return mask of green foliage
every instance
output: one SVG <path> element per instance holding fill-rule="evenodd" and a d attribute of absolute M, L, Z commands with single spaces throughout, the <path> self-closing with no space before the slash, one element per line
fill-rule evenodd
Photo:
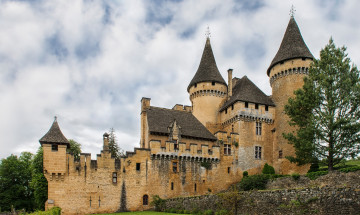
<path fill-rule="evenodd" d="M 248 176 L 248 172 L 246 171 L 243 172 L 243 177 L 247 177 Z"/>
<path fill-rule="evenodd" d="M 309 168 L 308 173 L 312 172 L 316 172 L 319 171 L 319 163 L 317 159 L 316 159 L 311 163 L 310 170 Z"/>
<path fill-rule="evenodd" d="M 165 206 L 165 200 L 161 198 L 157 195 L 153 195 L 152 198 L 152 202 L 150 204 L 155 207 L 155 210 L 158 211 L 163 211 Z"/>
<path fill-rule="evenodd" d="M 193 208 L 191 212 L 191 214 L 196 214 L 194 215 L 199 214 L 200 215 L 201 214 L 201 210 L 198 208 Z"/>
<path fill-rule="evenodd" d="M 69 139 L 70 147 L 71 148 L 67 149 L 67 152 L 72 154 L 73 155 L 75 160 L 79 160 L 80 158 L 81 148 L 81 144 L 72 139 Z"/>
<path fill-rule="evenodd" d="M 296 173 L 292 174 L 291 177 L 295 180 L 299 180 L 300 178 L 300 174 Z"/>
<path fill-rule="evenodd" d="M 177 213 L 178 210 L 174 208 L 172 208 L 168 211 L 171 213 Z"/>
<path fill-rule="evenodd" d="M 234 141 L 233 144 L 236 148 L 237 147 L 239 146 L 239 143 L 236 141 Z"/>
<path fill-rule="evenodd" d="M 275 169 L 271 166 L 266 163 L 265 164 L 262 171 L 263 174 L 275 174 Z"/>
<path fill-rule="evenodd" d="M 111 153 L 111 156 L 117 159 L 118 159 L 124 154 L 122 150 L 119 146 L 118 144 L 117 137 L 116 137 L 114 128 L 110 128 L 109 135 L 109 149 Z"/>
<path fill-rule="evenodd" d="M 270 178 L 270 176 L 266 174 L 261 174 L 263 175 L 252 175 L 247 177 L 243 177 L 241 181 L 240 181 L 238 185 L 240 189 L 241 190 L 245 191 L 252 190 L 261 190 L 265 189 L 267 183 Z"/>
<path fill-rule="evenodd" d="M 331 38 L 328 45 L 320 51 L 320 60 L 315 59 L 310 68 L 309 75 L 304 78 L 304 84 L 302 89 L 295 91 L 295 98 L 290 98 L 285 108 L 285 113 L 291 118 L 290 125 L 297 128 L 296 133 L 291 133 L 283 134 L 290 144 L 293 144 L 295 149 L 295 157 L 287 157 L 291 162 L 295 162 L 300 165 L 312 162 L 314 158 L 327 158 L 327 166 L 330 171 L 334 169 L 334 166 L 342 160 L 350 157 L 354 158 L 360 151 L 360 81 L 360 74 L 355 65 L 351 65 L 351 60 L 347 56 L 345 47 L 337 48 Z"/>
<path fill-rule="evenodd" d="M 31 169 L 32 154 L 28 152 L 22 152 L 19 158 L 15 155 L 11 155 L 5 159 L 2 159 L 0 165 L 0 207 L 2 211 L 10 211 L 12 206 L 16 209 L 24 209 L 30 212 L 33 208 L 33 192 L 30 186 L 32 172 Z"/>
<path fill-rule="evenodd" d="M 208 170 L 211 169 L 212 164 L 210 163 L 212 162 L 201 162 L 201 164 L 200 165 L 206 169 Z"/>
<path fill-rule="evenodd" d="M 229 211 L 225 210 L 222 210 L 218 211 L 214 214 L 217 215 L 230 215 L 231 213 Z"/>
<path fill-rule="evenodd" d="M 43 173 L 43 151 L 42 147 L 39 147 L 39 148 L 33 159 L 32 164 L 32 177 L 31 181 L 30 186 L 34 191 L 34 208 L 38 210 L 44 210 L 45 208 L 45 203 L 47 199 L 48 189 L 48 183 Z"/>
<path fill-rule="evenodd" d="M 329 174 L 328 173 L 328 171 L 319 171 L 317 172 L 311 172 L 306 174 L 306 178 L 307 177 L 312 180 L 314 180 L 323 175 Z"/>
<path fill-rule="evenodd" d="M 351 166 L 353 167 L 348 167 L 340 169 L 339 170 L 339 171 L 347 173 L 350 172 L 354 172 L 360 170 L 360 166 Z"/>
<path fill-rule="evenodd" d="M 203 213 L 203 215 L 213 215 L 214 214 L 212 210 L 210 208 L 209 210 L 205 210 Z"/>
<path fill-rule="evenodd" d="M 61 208 L 59 207 L 54 207 L 46 211 L 37 211 L 33 213 L 27 215 L 61 215 Z"/>
<path fill-rule="evenodd" d="M 190 214 L 191 212 L 187 210 L 184 210 L 183 213 L 186 214 Z"/>

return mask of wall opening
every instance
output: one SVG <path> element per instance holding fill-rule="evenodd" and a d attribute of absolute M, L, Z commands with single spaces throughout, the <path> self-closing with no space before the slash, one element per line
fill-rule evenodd
<path fill-rule="evenodd" d="M 148 205 L 148 196 L 146 193 L 143 197 L 143 205 Z"/>
<path fill-rule="evenodd" d="M 140 163 L 136 163 L 136 170 L 139 171 L 140 171 Z"/>
<path fill-rule="evenodd" d="M 58 145 L 52 144 L 52 151 L 58 151 Z"/>

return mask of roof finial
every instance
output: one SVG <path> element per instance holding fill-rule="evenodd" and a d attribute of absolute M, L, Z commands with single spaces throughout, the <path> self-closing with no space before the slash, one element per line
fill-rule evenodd
<path fill-rule="evenodd" d="M 206 32 L 205 33 L 206 38 L 210 38 L 211 36 L 210 30 L 208 25 Z"/>
<path fill-rule="evenodd" d="M 57 116 L 54 116 L 54 122 L 57 122 Z"/>
<path fill-rule="evenodd" d="M 292 5 L 290 11 L 289 16 L 290 14 L 291 18 L 294 18 L 295 10 L 296 12 L 294 5 Z"/>

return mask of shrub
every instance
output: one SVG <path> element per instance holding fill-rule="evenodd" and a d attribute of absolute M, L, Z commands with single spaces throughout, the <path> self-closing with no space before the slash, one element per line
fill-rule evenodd
<path fill-rule="evenodd" d="M 174 208 L 172 208 L 168 211 L 171 213 L 177 213 L 178 210 Z"/>
<path fill-rule="evenodd" d="M 210 208 L 209 210 L 205 210 L 203 213 L 203 215 L 213 215 L 213 212 Z"/>
<path fill-rule="evenodd" d="M 155 195 L 152 197 L 153 199 L 151 203 L 152 206 L 155 206 L 155 210 L 158 211 L 163 211 L 165 204 L 165 200 L 164 200 L 157 195 Z"/>
<path fill-rule="evenodd" d="M 319 164 L 317 160 L 315 161 L 311 164 L 309 171 L 308 169 L 308 173 L 312 172 L 316 172 L 319 171 Z"/>
<path fill-rule="evenodd" d="M 61 208 L 59 207 L 54 207 L 46 211 L 37 211 L 27 215 L 61 215 Z"/>
<path fill-rule="evenodd" d="M 225 210 L 221 210 L 217 212 L 216 211 L 215 215 L 230 215 L 229 211 Z"/>
<path fill-rule="evenodd" d="M 233 145 L 236 147 L 240 146 L 239 145 L 239 143 L 235 141 L 234 140 Z"/>
<path fill-rule="evenodd" d="M 187 210 L 184 210 L 183 213 L 186 214 L 191 214 L 191 212 Z"/>
<path fill-rule="evenodd" d="M 358 170 L 360 170 L 360 166 L 353 166 L 351 167 L 350 167 L 339 169 L 340 172 L 345 172 L 346 173 L 350 172 L 354 172 Z"/>
<path fill-rule="evenodd" d="M 266 163 L 265 164 L 262 171 L 263 174 L 275 174 L 275 169 L 271 166 Z"/>
<path fill-rule="evenodd" d="M 294 180 L 298 180 L 300 178 L 300 174 L 296 173 L 292 174 L 291 176 Z"/>
<path fill-rule="evenodd" d="M 208 170 L 211 169 L 211 165 L 213 165 L 209 162 L 201 162 L 201 164 L 200 165 Z"/>
<path fill-rule="evenodd" d="M 191 214 L 201 214 L 201 212 L 199 208 L 194 208 L 191 212 Z"/>
<path fill-rule="evenodd" d="M 243 177 L 247 177 L 248 176 L 248 172 L 246 171 L 243 172 Z"/>
<path fill-rule="evenodd" d="M 239 188 L 242 190 L 246 191 L 255 189 L 260 190 L 265 189 L 267 183 L 270 177 L 269 175 L 253 175 L 242 178 L 242 179 L 239 183 Z"/>
<path fill-rule="evenodd" d="M 314 180 L 323 175 L 329 174 L 328 173 L 328 171 L 319 171 L 317 172 L 311 172 L 306 174 L 306 178 L 307 177 L 312 180 Z"/>

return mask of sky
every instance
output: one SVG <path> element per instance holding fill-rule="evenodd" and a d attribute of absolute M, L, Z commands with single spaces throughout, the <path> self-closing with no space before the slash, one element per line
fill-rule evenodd
<path fill-rule="evenodd" d="M 218 68 L 226 81 L 228 68 L 234 69 L 233 76 L 240 77 L 247 75 L 266 95 L 271 95 L 271 89 L 266 71 L 277 51 L 290 18 L 289 12 L 293 4 L 296 10 L 294 15 L 305 42 L 314 56 L 318 59 L 320 50 L 326 45 L 331 36 L 337 46 L 346 46 L 348 54 L 354 64 L 360 65 L 360 1 L 356 0 L 172 0 L 102 0 L 27 0 L 17 1 L 0 0 L 0 158 L 25 151 L 36 152 L 40 145 L 38 140 L 48 131 L 56 115 L 61 129 L 66 138 L 75 140 L 82 144 L 82 152 L 91 153 L 93 160 L 102 148 L 102 135 L 113 127 L 120 147 L 126 151 L 132 151 L 134 147 L 139 147 L 140 137 L 140 101 L 142 97 L 151 98 L 151 105 L 160 107 L 171 108 L 176 104 L 191 105 L 186 89 L 198 68 L 206 39 L 206 28 L 210 29 L 212 47 Z"/>

